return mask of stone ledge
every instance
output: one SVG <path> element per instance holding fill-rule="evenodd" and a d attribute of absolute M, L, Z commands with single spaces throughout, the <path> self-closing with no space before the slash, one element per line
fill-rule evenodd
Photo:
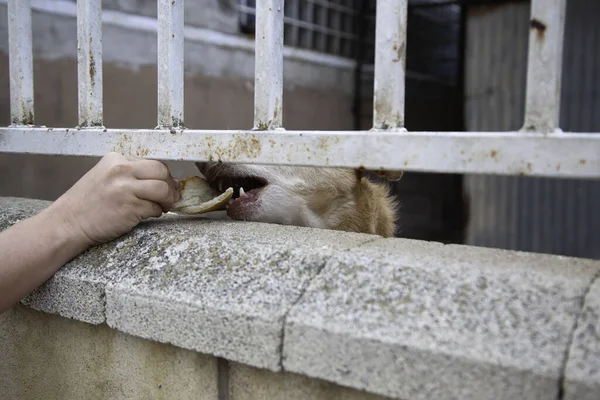
<path fill-rule="evenodd" d="M 299 303 L 290 312 L 285 329 L 284 358 L 283 366 L 286 370 L 333 381 L 395 398 L 410 399 L 476 399 L 557 398 L 564 367 L 564 357 L 586 291 L 600 267 L 600 262 L 479 248 L 393 239 L 383 239 L 331 258 L 323 271 L 311 284 Z"/>
<path fill-rule="evenodd" d="M 276 371 L 281 369 L 281 341 L 285 316 L 312 279 L 323 267 L 327 259 L 336 253 L 376 239 L 375 236 L 261 224 L 166 216 L 160 219 L 148 221 L 120 239 L 87 251 L 57 272 L 47 283 L 22 301 L 31 308 L 95 324 L 106 322 L 110 326 L 123 332 L 251 365 Z M 0 203 L 0 226 L 6 226 L 35 213 L 49 203 L 27 201 L 20 205 L 19 199 L 2 199 Z"/>
<path fill-rule="evenodd" d="M 586 315 L 597 315 L 597 285 L 589 289 L 600 268 L 600 262 L 596 261 L 395 239 L 381 239 L 375 236 L 263 224 L 215 221 L 198 218 L 164 217 L 145 223 L 117 241 L 92 249 L 69 263 L 41 288 L 22 301 L 29 307 L 95 324 L 104 323 L 119 331 L 273 371 L 284 370 L 393 398 L 411 399 L 494 398 L 558 398 L 573 332 L 587 293 Z M 568 364 L 566 384 L 570 378 L 591 393 L 596 369 L 595 344 L 576 334 L 572 362 Z M 48 202 L 0 198 L 0 229 L 4 228 L 43 209 Z M 597 321 L 589 318 L 577 328 L 586 332 Z"/>
<path fill-rule="evenodd" d="M 566 366 L 565 377 L 563 385 L 565 400 L 591 400 L 598 399 L 600 391 L 600 280 L 596 278 L 585 299 L 583 310 L 579 318 L 573 337 L 573 342 L 569 352 L 569 358 Z"/>

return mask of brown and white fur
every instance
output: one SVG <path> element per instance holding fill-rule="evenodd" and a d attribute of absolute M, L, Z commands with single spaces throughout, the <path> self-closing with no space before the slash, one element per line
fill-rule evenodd
<path fill-rule="evenodd" d="M 196 163 L 197 168 L 213 187 L 222 191 L 233 185 L 236 194 L 227 209 L 227 214 L 231 219 L 301 226 L 373 234 L 389 237 L 393 236 L 396 230 L 397 203 L 390 195 L 387 185 L 370 181 L 359 172 L 347 169 L 233 164 L 211 162 L 207 163 Z M 239 187 L 245 184 L 250 187 L 244 188 L 245 192 L 240 196 Z"/>

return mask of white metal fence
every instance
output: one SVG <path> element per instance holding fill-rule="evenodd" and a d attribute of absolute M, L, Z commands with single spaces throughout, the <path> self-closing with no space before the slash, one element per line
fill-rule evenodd
<path fill-rule="evenodd" d="M 50 128 L 34 125 L 33 64 L 31 17 L 31 0 L 8 0 L 9 27 L 11 126 L 0 129 L 0 152 L 58 155 L 101 156 L 111 151 L 165 160 L 219 160 L 230 162 L 321 166 L 458 173 L 481 173 L 542 176 L 600 178 L 600 135 L 562 132 L 559 127 L 561 69 L 566 0 L 532 0 L 525 121 L 523 130 L 514 132 L 409 132 L 404 129 L 407 0 L 377 0 L 373 129 L 368 131 L 285 131 L 282 121 L 284 0 L 258 0 L 256 7 L 256 48 L 254 128 L 246 131 L 217 131 L 184 129 L 184 0 L 158 0 L 158 127 L 153 130 L 104 129 L 103 123 L 102 90 L 102 23 L 101 0 L 78 0 L 78 50 L 79 126 L 71 128 Z"/>

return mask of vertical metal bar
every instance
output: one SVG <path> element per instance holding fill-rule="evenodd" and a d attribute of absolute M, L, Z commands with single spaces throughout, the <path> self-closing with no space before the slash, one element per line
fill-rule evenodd
<path fill-rule="evenodd" d="M 11 125 L 32 125 L 34 120 L 33 64 L 32 37 L 31 5 L 30 0 L 9 0 L 8 5 L 9 58 L 10 92 Z"/>
<path fill-rule="evenodd" d="M 565 20 L 566 0 L 532 0 L 531 11 L 527 80 L 526 105 L 524 130 L 531 130 L 547 132 L 551 132 L 559 129 L 563 45 Z"/>
<path fill-rule="evenodd" d="M 407 10 L 407 0 L 378 0 L 376 12 L 375 74 L 374 85 L 374 129 L 404 129 L 405 89 L 406 38 Z"/>
<path fill-rule="evenodd" d="M 258 0 L 256 11 L 256 39 L 255 62 L 255 93 L 254 116 L 254 129 L 263 130 L 281 128 L 282 124 L 283 70 L 283 0 Z"/>
<path fill-rule="evenodd" d="M 101 0 L 77 0 L 77 28 L 78 50 L 78 95 L 79 127 L 103 126 L 102 52 L 102 35 Z"/>
<path fill-rule="evenodd" d="M 158 7 L 158 124 L 158 128 L 171 128 L 184 127 L 184 0 L 158 0 Z"/>

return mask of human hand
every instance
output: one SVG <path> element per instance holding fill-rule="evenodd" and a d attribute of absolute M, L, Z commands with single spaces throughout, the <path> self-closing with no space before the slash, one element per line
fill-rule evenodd
<path fill-rule="evenodd" d="M 170 209 L 172 205 L 179 197 L 179 182 L 172 177 L 166 165 L 158 161 L 128 157 L 115 153 L 111 153 L 106 156 L 53 204 L 48 209 L 58 223 L 65 228 L 66 233 L 86 247 L 103 243 L 119 237 L 134 228 L 140 221 L 152 217 L 159 217 Z"/>

